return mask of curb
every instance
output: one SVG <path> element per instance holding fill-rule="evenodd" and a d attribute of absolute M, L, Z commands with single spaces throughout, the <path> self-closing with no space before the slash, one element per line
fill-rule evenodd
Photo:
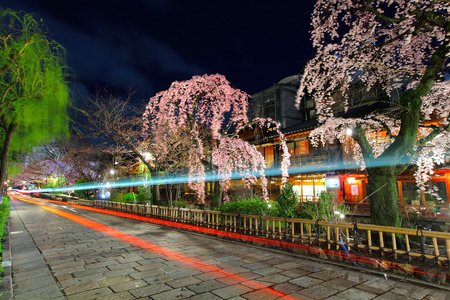
<path fill-rule="evenodd" d="M 4 270 L 1 273 L 0 291 L 2 299 L 13 299 L 12 271 L 12 260 L 11 251 L 9 223 L 11 222 L 9 217 L 5 225 L 4 244 L 2 256 L 2 261 L 1 265 Z"/>

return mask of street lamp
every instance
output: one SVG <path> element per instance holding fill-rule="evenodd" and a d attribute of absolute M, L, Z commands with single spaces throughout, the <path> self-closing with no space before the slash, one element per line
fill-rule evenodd
<path fill-rule="evenodd" d="M 354 131 L 350 128 L 347 128 L 346 131 L 346 135 L 348 136 L 352 136 L 353 132 Z"/>
<path fill-rule="evenodd" d="M 145 161 L 151 160 L 155 160 L 154 156 L 150 153 L 149 152 L 145 152 L 143 153 L 142 154 L 142 155 Z"/>

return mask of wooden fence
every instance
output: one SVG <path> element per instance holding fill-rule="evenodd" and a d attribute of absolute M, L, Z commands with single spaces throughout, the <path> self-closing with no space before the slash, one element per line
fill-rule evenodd
<path fill-rule="evenodd" d="M 450 267 L 450 233 L 401 228 L 389 227 L 352 223 L 336 223 L 321 221 L 240 214 L 224 213 L 217 211 L 168 207 L 114 202 L 102 200 L 68 200 L 69 203 L 125 212 L 212 228 L 233 232 L 289 242 L 298 244 L 318 246 L 323 249 L 345 251 L 342 253 L 362 253 L 371 257 L 378 257 L 394 261 L 403 261 L 408 264 L 412 264 L 412 261 L 431 263 L 443 267 Z"/>

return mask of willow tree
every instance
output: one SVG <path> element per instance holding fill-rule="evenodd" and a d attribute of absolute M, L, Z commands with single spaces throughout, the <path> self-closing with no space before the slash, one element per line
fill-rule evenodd
<path fill-rule="evenodd" d="M 18 12 L 8 9 L 0 9 L 0 113 L 1 143 L 0 188 L 2 188 L 7 175 L 9 150 L 22 151 L 28 151 L 33 145 L 66 135 L 68 131 L 67 108 L 69 97 L 69 92 L 66 75 L 64 50 L 60 44 L 49 38 L 46 28 L 41 20 L 30 14 L 23 12 Z"/>
<path fill-rule="evenodd" d="M 444 76 L 444 70 L 449 67 L 450 2 L 446 0 L 317 0 L 312 17 L 312 41 L 317 53 L 305 68 L 300 89 L 299 100 L 307 93 L 314 97 L 317 112 L 322 125 L 311 133 L 312 143 L 326 143 L 337 138 L 347 145 L 353 145 L 345 140 L 354 139 L 353 150 L 362 167 L 367 169 L 368 179 L 367 193 L 369 197 L 372 223 L 397 227 L 401 225 L 401 216 L 398 201 L 396 177 L 414 162 L 417 166 L 416 176 L 418 188 L 423 191 L 427 190 L 426 185 L 435 164 L 443 163 L 450 141 L 449 127 L 450 83 Z M 364 85 L 368 90 L 380 86 L 388 96 L 400 90 L 398 105 L 386 111 L 376 111 L 364 118 L 338 118 L 333 110 L 337 105 L 335 96 L 338 91 L 343 97 L 343 106 L 348 110 L 351 90 L 357 82 Z"/>

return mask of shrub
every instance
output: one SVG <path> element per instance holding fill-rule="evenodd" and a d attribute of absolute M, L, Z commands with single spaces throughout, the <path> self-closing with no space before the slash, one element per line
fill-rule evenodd
<path fill-rule="evenodd" d="M 276 216 L 283 217 L 293 217 L 295 214 L 295 208 L 297 204 L 298 200 L 298 196 L 295 192 L 293 188 L 293 184 L 288 182 L 283 185 L 280 193 L 276 196 L 277 201 L 275 205 L 274 210 Z"/>
<path fill-rule="evenodd" d="M 182 208 L 186 208 L 187 206 L 187 202 L 183 201 L 177 201 L 176 207 Z"/>
<path fill-rule="evenodd" d="M 3 238 L 5 231 L 5 226 L 9 216 L 10 212 L 10 208 L 9 203 L 10 205 L 10 199 L 8 196 L 4 196 L 2 202 L 0 206 L 0 242 L 1 240 L 0 247 L 0 253 L 4 252 L 3 251 Z M 0 271 L 4 271 L 3 270 L 0 264 Z M 1 256 L 0 258 L 0 263 L 1 261 Z"/>
<path fill-rule="evenodd" d="M 136 197 L 135 199 L 135 194 L 133 193 L 128 193 L 124 195 L 122 199 L 123 200 L 122 202 L 127 203 L 131 203 L 133 202 L 134 204 Z"/>
<path fill-rule="evenodd" d="M 227 202 L 215 209 L 218 211 L 229 213 L 236 213 L 256 215 L 269 215 L 271 210 L 269 203 L 257 197 L 254 197 L 249 199 L 245 199 L 245 198 Z"/>
<path fill-rule="evenodd" d="M 328 192 L 321 192 L 319 196 L 319 200 L 316 202 L 301 203 L 297 212 L 296 215 L 297 218 L 302 218 L 309 219 L 326 221 L 331 222 L 344 222 L 346 215 L 349 211 L 349 210 L 346 206 L 337 204 L 336 194 Z"/>
<path fill-rule="evenodd" d="M 92 190 L 75 190 L 74 193 L 78 198 L 83 199 L 92 199 L 94 195 Z M 80 178 L 76 183 L 77 185 L 80 184 L 89 182 L 90 181 L 85 178 Z"/>
<path fill-rule="evenodd" d="M 138 186 L 138 194 L 135 195 L 135 198 L 138 203 L 142 204 L 153 203 L 153 197 L 152 193 L 148 190 L 148 188 L 144 186 L 140 186 L 139 188 Z"/>
<path fill-rule="evenodd" d="M 112 194 L 110 198 L 110 201 L 116 202 L 120 202 L 124 201 L 121 199 L 123 198 L 121 193 L 119 192 L 116 192 L 112 193 Z"/>
<path fill-rule="evenodd" d="M 295 218 L 306 219 L 312 219 L 314 218 L 312 213 L 314 210 L 313 206 L 316 204 L 313 202 L 305 202 L 301 201 L 303 202 L 299 202 L 297 208 L 295 212 Z"/>

